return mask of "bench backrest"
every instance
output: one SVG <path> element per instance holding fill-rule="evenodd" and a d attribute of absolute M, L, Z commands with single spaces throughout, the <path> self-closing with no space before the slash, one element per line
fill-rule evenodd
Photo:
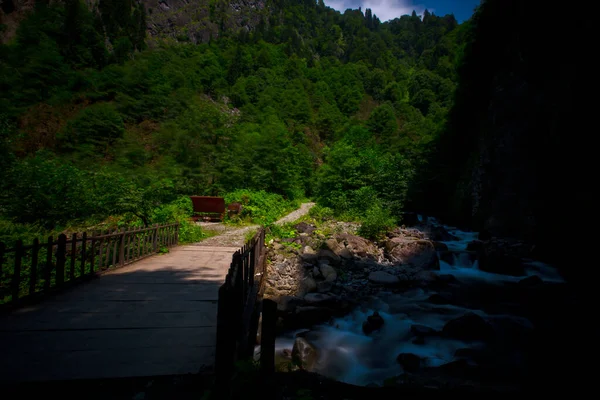
<path fill-rule="evenodd" d="M 225 203 L 224 198 L 220 197 L 202 196 L 190 196 L 193 204 L 193 211 L 197 213 L 225 213 Z"/>

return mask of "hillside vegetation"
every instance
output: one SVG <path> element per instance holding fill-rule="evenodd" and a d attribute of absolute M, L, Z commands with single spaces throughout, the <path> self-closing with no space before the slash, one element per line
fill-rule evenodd
<path fill-rule="evenodd" d="M 223 195 L 240 190 L 276 194 L 284 204 L 309 196 L 347 218 L 371 219 L 383 227 L 397 222 L 412 188 L 419 188 L 415 172 L 425 161 L 431 144 L 443 129 L 455 88 L 456 72 L 469 32 L 468 23 L 459 26 L 453 16 L 407 15 L 383 24 L 370 10 L 348 10 L 343 14 L 314 1 L 271 0 L 255 13 L 255 26 L 226 24 L 206 43 L 192 44 L 189 39 L 153 36 L 151 50 L 145 44 L 147 10 L 139 3 L 123 0 L 102 0 L 91 10 L 82 0 L 63 0 L 47 5 L 41 1 L 21 24 L 14 39 L 0 48 L 0 142 L 1 154 L 0 213 L 4 231 L 18 232 L 22 223 L 48 230 L 101 223 L 155 223 L 158 210 L 170 204 L 183 204 L 187 195 Z M 211 13 L 228 11 L 217 2 L 210 2 Z"/>

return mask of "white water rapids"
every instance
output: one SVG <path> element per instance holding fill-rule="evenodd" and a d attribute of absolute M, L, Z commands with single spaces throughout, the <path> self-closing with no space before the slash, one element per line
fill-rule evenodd
<path fill-rule="evenodd" d="M 484 344 L 477 342 L 464 342 L 441 337 L 428 337 L 424 344 L 413 344 L 415 336 L 409 331 L 414 324 L 424 325 L 439 331 L 449 321 L 469 312 L 473 312 L 485 318 L 489 317 L 484 311 L 472 308 L 468 309 L 452 305 L 433 304 L 427 300 L 435 291 L 417 288 L 402 293 L 380 292 L 369 304 L 365 304 L 344 317 L 335 319 L 333 323 L 315 326 L 303 336 L 318 349 L 319 357 L 314 371 L 331 378 L 344 382 L 358 385 L 383 384 L 385 379 L 403 374 L 403 369 L 396 359 L 399 353 L 412 353 L 422 358 L 424 367 L 436 367 L 455 360 L 455 351 L 464 348 L 478 348 Z M 452 264 L 440 260 L 440 270 L 437 274 L 452 274 L 460 283 L 494 285 L 502 285 L 507 282 L 517 282 L 524 278 L 485 272 L 478 269 L 477 261 L 471 262 L 468 253 L 460 253 L 455 255 Z M 458 240 L 444 242 L 451 251 L 465 251 L 468 243 L 477 238 L 478 232 L 465 232 L 453 227 L 445 226 L 448 232 L 455 236 Z M 561 278 L 554 268 L 539 262 L 532 261 L 527 264 L 527 275 L 536 275 L 546 282 L 562 282 Z M 380 330 L 368 335 L 362 332 L 362 323 L 376 310 L 386 321 Z M 290 332 L 276 340 L 276 351 L 292 348 L 297 332 Z M 437 222 L 430 218 L 428 222 Z M 506 315 L 514 319 L 520 318 Z"/>

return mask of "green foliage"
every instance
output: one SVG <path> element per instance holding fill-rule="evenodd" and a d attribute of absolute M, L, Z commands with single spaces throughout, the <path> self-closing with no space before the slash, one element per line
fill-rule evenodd
<path fill-rule="evenodd" d="M 237 202 L 241 203 L 243 207 L 240 217 L 243 219 L 256 224 L 267 225 L 271 224 L 298 206 L 298 202 L 294 201 L 286 200 L 280 195 L 263 191 L 253 191 L 242 189 L 224 195 L 226 204 Z"/>
<path fill-rule="evenodd" d="M 334 212 L 331 208 L 322 206 L 317 204 L 310 209 L 308 215 L 316 220 L 325 221 L 333 218 L 334 216 Z"/>
<path fill-rule="evenodd" d="M 384 208 L 379 204 L 376 203 L 367 209 L 362 220 L 358 233 L 365 238 L 376 239 L 380 238 L 384 233 L 392 229 L 396 225 L 397 221 L 394 217 L 391 216 L 390 211 Z"/>
<path fill-rule="evenodd" d="M 276 224 L 270 224 L 266 226 L 267 231 L 266 238 L 267 243 L 272 239 L 276 238 L 281 239 L 290 238 L 294 238 L 297 236 L 297 232 L 292 223 L 287 223 L 282 225 Z"/>
<path fill-rule="evenodd" d="M 239 201 L 245 204 L 242 221 L 269 225 L 295 206 L 298 199 L 314 195 L 323 207 L 315 219 L 328 219 L 332 213 L 359 220 L 373 203 L 397 216 L 405 204 L 415 168 L 421 166 L 446 119 L 447 111 L 452 105 L 456 64 L 467 36 L 452 16 L 427 15 L 427 23 L 414 16 L 405 16 L 384 24 L 369 12 L 350 11 L 341 14 L 314 2 L 269 1 L 270 16 L 262 15 L 254 31 L 239 34 L 232 31 L 227 2 L 217 1 L 209 3 L 210 20 L 221 27 L 218 39 L 198 44 L 153 40 L 153 49 L 145 49 L 146 18 L 144 4 L 123 0 L 101 0 L 93 10 L 80 0 L 51 3 L 37 2 L 34 10 L 21 24 L 13 43 L 0 46 L 0 169 L 9 177 L 0 183 L 0 216 L 7 220 L 53 227 L 73 222 L 98 221 L 115 214 L 124 223 L 150 224 L 163 219 L 186 221 L 183 214 L 175 218 L 169 204 L 184 195 L 225 195 L 228 202 Z M 194 225 L 182 226 L 186 240 L 195 241 L 204 234 Z"/>
<path fill-rule="evenodd" d="M 87 187 L 84 181 L 82 172 L 73 166 L 60 162 L 47 153 L 39 153 L 35 157 L 13 164 L 8 170 L 5 178 L 0 184 L 0 210 L 4 216 L 19 223 L 40 223 L 49 227 L 82 217 L 87 216 Z"/>
<path fill-rule="evenodd" d="M 62 142 L 64 147 L 83 149 L 87 146 L 91 147 L 91 155 L 98 150 L 103 151 L 106 147 L 114 144 L 116 140 L 122 137 L 125 130 L 123 120 L 121 116 L 110 103 L 97 103 L 80 111 L 67 125 L 63 133 L 57 137 Z"/>

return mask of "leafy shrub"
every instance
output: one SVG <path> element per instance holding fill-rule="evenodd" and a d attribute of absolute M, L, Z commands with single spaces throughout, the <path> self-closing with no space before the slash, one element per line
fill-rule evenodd
<path fill-rule="evenodd" d="M 308 215 L 316 220 L 318 220 L 323 221 L 331 219 L 334 217 L 334 213 L 332 209 L 328 207 L 325 207 L 320 205 L 316 205 L 310 209 Z"/>
<path fill-rule="evenodd" d="M 80 145 L 84 144 L 99 145 L 113 144 L 115 140 L 121 138 L 125 130 L 123 119 L 111 103 L 98 103 L 83 109 L 78 113 L 76 117 L 68 123 L 61 137 L 63 143 L 71 145 L 76 143 Z"/>
<path fill-rule="evenodd" d="M 181 197 L 176 200 L 155 209 L 152 216 L 152 222 L 161 224 L 179 222 L 179 240 L 180 244 L 198 242 L 207 237 L 207 235 L 200 226 L 190 220 L 193 212 L 193 208 L 191 200 L 189 197 Z"/>
<path fill-rule="evenodd" d="M 390 211 L 377 204 L 370 207 L 366 212 L 363 220 L 358 232 L 361 236 L 371 239 L 375 239 L 380 238 L 382 234 L 391 229 L 396 225 L 396 220 L 391 216 Z"/>
<path fill-rule="evenodd" d="M 263 191 L 254 191 L 242 189 L 225 195 L 225 200 L 226 204 L 237 202 L 241 203 L 243 207 L 240 217 L 249 222 L 263 225 L 267 225 L 274 222 L 291 210 L 297 208 L 299 202 L 286 200 L 280 195 Z"/>
<path fill-rule="evenodd" d="M 0 184 L 0 213 L 10 220 L 20 223 L 40 223 L 52 227 L 70 220 L 88 216 L 86 193 L 85 174 L 73 166 L 59 162 L 48 153 L 40 152 L 34 157 L 21 160 L 13 164 Z"/>

